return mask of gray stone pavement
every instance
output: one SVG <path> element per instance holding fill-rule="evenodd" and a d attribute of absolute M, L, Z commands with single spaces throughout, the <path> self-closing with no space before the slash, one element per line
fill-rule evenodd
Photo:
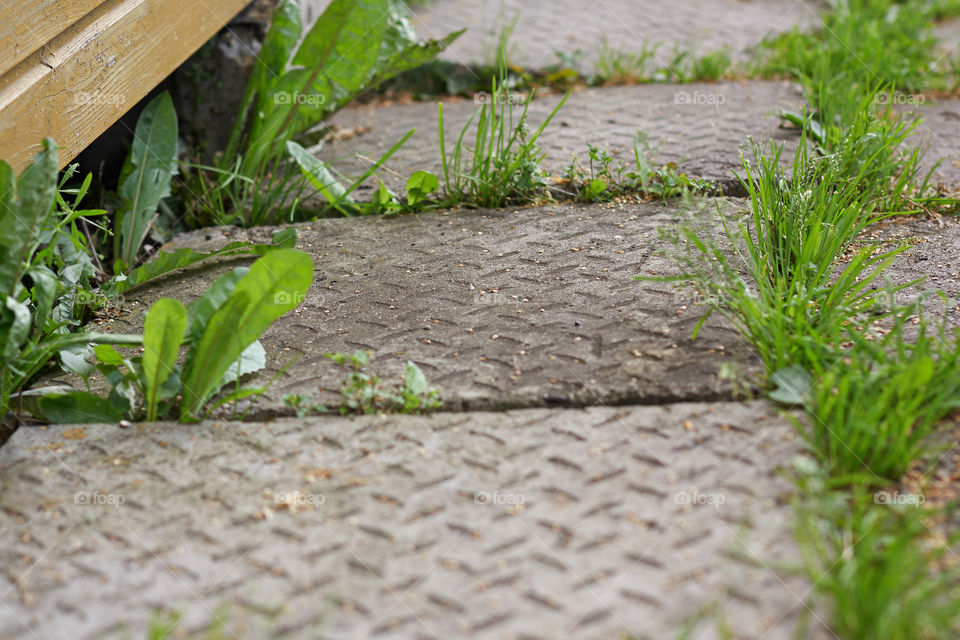
<path fill-rule="evenodd" d="M 941 183 L 952 190 L 960 189 L 960 99 L 942 99 L 940 100 L 930 100 L 919 106 L 918 111 L 922 118 L 914 136 L 921 148 L 925 149 L 924 167 L 928 172 L 939 161 L 931 177 L 933 184 Z"/>
<path fill-rule="evenodd" d="M 113 425 L 20 429 L 0 451 L 0 552 L 5 579 L 0 590 L 0 638 L 142 638 L 145 621 L 154 608 L 184 612 L 183 630 L 198 631 L 214 618 L 225 622 L 225 637 L 339 639 L 376 638 L 675 638 L 683 620 L 711 610 L 694 638 L 712 638 L 719 614 L 740 638 L 790 639 L 810 587 L 793 573 L 797 560 L 789 527 L 791 482 L 779 474 L 801 450 L 792 425 L 764 402 L 749 403 L 685 403 L 659 407 L 548 409 L 406 417 L 284 419 L 268 423 L 143 424 L 126 430 Z"/>
<path fill-rule="evenodd" d="M 668 60 L 675 46 L 683 50 L 692 47 L 700 54 L 726 46 L 735 57 L 753 47 L 768 35 L 799 27 L 812 27 L 821 23 L 817 15 L 822 3 L 809 0 L 683 0 L 667 3 L 662 0 L 553 0 L 549 2 L 532 2 L 520 0 L 436 0 L 413 10 L 417 32 L 424 37 L 437 37 L 465 27 L 469 30 L 441 57 L 462 64 L 488 63 L 494 56 L 498 31 L 519 15 L 514 32 L 511 62 L 533 68 L 542 68 L 557 62 L 556 50 L 570 55 L 579 49 L 583 53 L 582 70 L 591 71 L 601 42 L 606 39 L 612 48 L 630 52 L 640 50 L 644 42 L 661 43 L 656 59 L 662 63 Z"/>
<path fill-rule="evenodd" d="M 633 141 L 636 130 L 644 130 L 656 152 L 649 158 L 653 163 L 675 162 L 690 175 L 717 181 L 729 195 L 737 195 L 739 184 L 731 171 L 740 168 L 740 148 L 751 136 L 758 141 L 784 142 L 792 150 L 798 137 L 796 131 L 782 128 L 777 114 L 780 109 L 797 109 L 803 102 L 798 84 L 779 81 L 775 82 L 731 82 L 676 85 L 657 84 L 581 90 L 571 95 L 540 138 L 540 147 L 547 153 L 542 169 L 561 176 L 575 153 L 587 167 L 587 142 L 602 148 L 635 170 Z M 341 137 L 324 147 L 318 155 L 348 175 L 359 176 L 412 127 L 418 130 L 386 165 L 393 173 L 381 171 L 383 180 L 401 194 L 407 179 L 415 170 L 428 169 L 441 176 L 441 158 L 436 104 L 415 103 L 403 105 L 370 105 L 347 108 L 336 115 L 332 121 Z M 464 124 L 480 105 L 463 99 L 444 102 L 445 135 L 449 154 Z M 550 95 L 535 99 L 529 110 L 529 127 L 535 130 L 556 106 L 562 96 Z"/>
<path fill-rule="evenodd" d="M 267 417 L 283 410 L 283 395 L 300 392 L 334 404 L 345 373 L 323 354 L 368 349 L 376 354 L 370 369 L 385 378 L 397 379 L 409 359 L 417 363 L 451 409 L 669 402 L 729 398 L 732 383 L 719 377 L 722 365 L 735 365 L 744 377 L 757 367 L 753 352 L 718 316 L 710 319 L 695 342 L 690 332 L 701 317 L 700 301 L 666 284 L 634 281 L 636 275 L 676 273 L 657 241 L 658 228 L 702 217 L 676 203 L 655 202 L 646 204 L 560 205 L 540 208 L 429 213 L 394 218 L 328 219 L 298 226 L 301 247 L 316 257 L 316 279 L 299 309 L 276 323 L 263 336 L 269 368 L 250 384 L 264 384 L 294 357 L 302 357 L 258 400 L 252 417 Z M 241 260 L 175 274 L 145 289 L 125 294 L 130 311 L 111 325 L 115 332 L 136 332 L 142 328 L 142 310 L 163 295 L 187 301 L 203 292 L 218 275 Z M 234 239 L 269 239 L 270 229 L 252 231 L 207 229 L 178 239 L 179 244 L 210 249 Z"/>

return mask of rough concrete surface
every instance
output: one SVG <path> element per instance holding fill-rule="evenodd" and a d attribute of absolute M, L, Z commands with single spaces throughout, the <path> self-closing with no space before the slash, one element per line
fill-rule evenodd
<path fill-rule="evenodd" d="M 925 172 L 934 169 L 930 180 L 934 186 L 939 183 L 952 190 L 960 189 L 960 100 L 955 99 L 927 100 L 917 110 L 922 119 L 916 129 L 915 136 L 918 145 L 925 150 L 923 165 Z"/>
<path fill-rule="evenodd" d="M 316 279 L 299 309 L 276 322 L 261 338 L 268 354 L 268 368 L 249 384 L 265 384 L 281 367 L 300 357 L 257 402 L 256 418 L 284 411 L 283 395 L 298 392 L 334 404 L 346 372 L 324 357 L 324 353 L 372 350 L 376 356 L 369 370 L 394 381 L 409 359 L 419 365 L 451 409 L 667 402 L 727 398 L 732 384 L 718 376 L 724 363 L 736 365 L 743 377 L 757 367 L 752 351 L 717 315 L 709 320 L 695 342 L 690 337 L 702 314 L 702 301 L 662 283 L 635 281 L 633 276 L 676 273 L 668 259 L 657 254 L 665 245 L 657 241 L 658 229 L 701 218 L 674 202 L 624 205 L 560 205 L 540 208 L 430 213 L 394 218 L 328 219 L 298 226 L 300 247 L 315 257 Z M 111 325 L 111 330 L 124 333 L 142 330 L 142 310 L 164 295 L 186 301 L 200 295 L 223 271 L 243 261 L 187 270 L 125 295 L 128 312 Z M 212 228 L 181 237 L 178 244 L 209 249 L 241 238 L 269 239 L 269 230 L 231 231 L 227 238 Z"/>
<path fill-rule="evenodd" d="M 139 425 L 128 431 L 113 425 L 19 430 L 0 452 L 0 554 L 5 576 L 0 611 L 0 638 L 80 638 L 145 637 L 142 629 L 151 609 L 173 609 L 185 614 L 184 630 L 200 630 L 212 619 L 223 619 L 230 637 L 337 639 L 376 638 L 619 638 L 674 638 L 682 620 L 714 608 L 742 638 L 790 639 L 810 586 L 787 570 L 797 562 L 790 529 L 789 481 L 778 474 L 801 449 L 792 425 L 766 403 L 685 403 L 661 407 L 550 409 L 408 417 L 286 419 L 264 424 Z M 712 638 L 716 616 L 707 615 L 697 638 Z"/>
<path fill-rule="evenodd" d="M 769 35 L 799 27 L 810 28 L 820 24 L 818 13 L 822 3 L 788 0 L 679 0 L 668 5 L 660 0 L 617 0 L 530 2 L 519 0 L 440 0 L 414 9 L 416 29 L 421 36 L 435 38 L 465 27 L 469 30 L 441 56 L 445 59 L 464 64 L 488 63 L 494 57 L 498 33 L 515 19 L 510 61 L 527 67 L 540 68 L 557 63 L 557 50 L 569 55 L 579 50 L 583 53 L 581 64 L 584 70 L 591 70 L 601 43 L 605 40 L 613 49 L 638 52 L 644 43 L 660 44 L 656 60 L 665 64 L 675 48 L 688 49 L 692 47 L 701 54 L 725 47 L 737 58 Z"/>

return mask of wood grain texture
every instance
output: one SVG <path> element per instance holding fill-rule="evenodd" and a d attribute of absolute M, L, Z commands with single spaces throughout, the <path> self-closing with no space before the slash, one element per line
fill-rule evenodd
<path fill-rule="evenodd" d="M 5 73 L 89 13 L 105 0 L 0 0 L 0 74 Z"/>
<path fill-rule="evenodd" d="M 27 164 L 45 136 L 52 136 L 60 147 L 60 165 L 64 166 L 196 50 L 245 6 L 249 0 L 107 0 L 0 77 L 0 155 L 18 170 Z"/>

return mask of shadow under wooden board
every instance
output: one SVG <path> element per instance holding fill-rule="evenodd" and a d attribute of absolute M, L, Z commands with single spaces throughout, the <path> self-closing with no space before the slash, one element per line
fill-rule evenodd
<path fill-rule="evenodd" d="M 0 156 L 18 171 L 28 164 L 44 137 L 53 137 L 59 145 L 62 168 L 238 13 L 250 0 L 22 0 L 0 3 Z"/>

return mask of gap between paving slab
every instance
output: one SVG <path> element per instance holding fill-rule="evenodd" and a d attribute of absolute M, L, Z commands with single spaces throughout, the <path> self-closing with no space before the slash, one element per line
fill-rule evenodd
<path fill-rule="evenodd" d="M 19 430 L 0 452 L 0 556 L 10 580 L 1 596 L 0 637 L 85 638 L 140 637 L 150 612 L 161 607 L 184 612 L 186 630 L 197 630 L 224 611 L 228 628 L 246 638 L 615 638 L 627 630 L 639 638 L 676 638 L 681 620 L 715 604 L 740 638 L 790 639 L 810 585 L 784 569 L 799 560 L 790 531 L 792 484 L 778 473 L 803 449 L 791 424 L 766 402 L 586 409 L 536 409 L 506 412 L 346 418 L 283 419 L 269 423 L 142 424 L 129 431 L 110 425 Z"/>
<path fill-rule="evenodd" d="M 550 174 L 562 175 L 574 154 L 589 169 L 586 143 L 594 144 L 635 169 L 633 142 L 637 129 L 644 131 L 656 151 L 649 159 L 652 165 L 674 162 L 691 176 L 713 180 L 726 195 L 746 195 L 732 171 L 740 169 L 740 150 L 752 135 L 758 142 L 775 141 L 786 144 L 784 163 L 786 167 L 799 137 L 796 130 L 783 128 L 776 114 L 781 109 L 797 109 L 804 102 L 797 84 L 784 81 L 753 81 L 674 85 L 660 84 L 584 89 L 572 94 L 544 132 L 538 143 L 547 155 L 541 167 Z M 390 159 L 380 177 L 393 189 L 403 194 L 406 181 L 415 170 L 429 170 L 442 177 L 436 102 L 392 105 L 375 104 L 346 108 L 331 119 L 341 137 L 335 138 L 317 155 L 347 175 L 359 177 L 375 161 L 415 126 L 418 132 Z M 473 100 L 444 99 L 445 135 L 449 153 L 462 128 L 479 107 Z M 559 103 L 561 95 L 548 95 L 536 99 L 530 104 L 528 126 L 535 130 Z M 370 179 L 367 188 L 376 187 L 376 180 Z"/>
<path fill-rule="evenodd" d="M 781 164 L 789 168 L 799 137 L 796 129 L 784 128 L 777 114 L 782 110 L 799 110 L 804 103 L 799 86 L 788 81 L 754 81 L 673 85 L 647 85 L 585 89 L 573 93 L 538 141 L 546 156 L 541 166 L 549 174 L 562 176 L 574 154 L 588 170 L 587 142 L 596 146 L 633 168 L 633 137 L 638 128 L 646 133 L 655 150 L 649 159 L 654 166 L 673 161 L 688 175 L 713 181 L 722 193 L 732 197 L 747 195 L 734 172 L 742 175 L 740 153 L 751 156 L 747 146 L 751 137 L 765 147 L 770 141 L 785 145 Z M 374 104 L 348 108 L 333 116 L 334 136 L 317 155 L 347 175 L 358 177 L 413 127 L 418 131 L 387 163 L 378 178 L 400 194 L 414 171 L 429 170 L 442 179 L 436 102 L 386 105 Z M 928 149 L 922 166 L 925 173 L 943 158 L 932 179 L 954 189 L 960 184 L 960 100 L 929 100 L 916 108 L 924 119 L 909 143 Z M 444 102 L 445 134 L 449 153 L 462 128 L 479 107 L 474 101 L 446 98 Z M 561 95 L 546 95 L 531 102 L 528 125 L 535 130 L 559 102 Z M 367 200 L 378 179 L 372 178 L 357 192 L 360 199 Z"/>

